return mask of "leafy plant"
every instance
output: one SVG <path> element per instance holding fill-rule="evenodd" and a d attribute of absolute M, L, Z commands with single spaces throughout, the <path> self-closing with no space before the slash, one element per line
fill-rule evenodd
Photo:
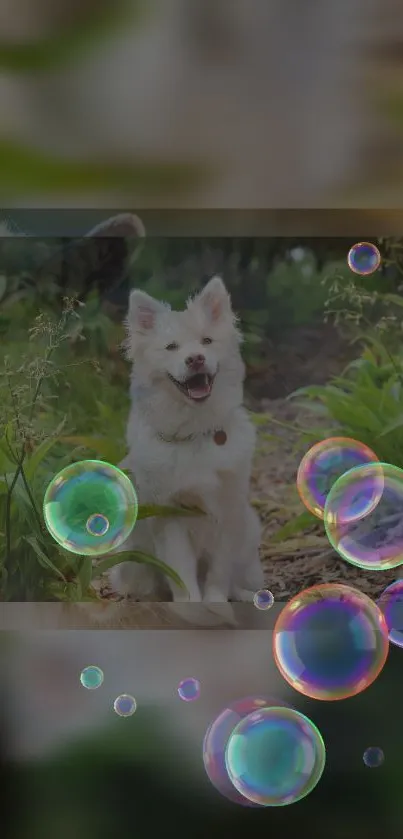
<path fill-rule="evenodd" d="M 46 487 L 56 473 L 73 459 L 83 459 L 89 451 L 115 464 L 123 455 L 121 443 L 116 442 L 116 423 L 113 437 L 101 433 L 92 437 L 84 434 L 66 435 L 65 431 L 75 413 L 59 409 L 55 403 L 59 391 L 69 392 L 72 386 L 66 373 L 81 371 L 76 380 L 83 380 L 88 384 L 88 365 L 96 378 L 98 368 L 89 360 L 74 356 L 78 322 L 81 318 L 79 301 L 66 298 L 60 318 L 38 315 L 30 331 L 30 340 L 22 352 L 22 345 L 18 343 L 18 364 L 7 354 L 0 375 L 0 548 L 1 599 L 6 600 L 90 600 L 98 598 L 93 585 L 94 579 L 119 562 L 130 561 L 149 564 L 183 587 L 183 583 L 175 572 L 158 558 L 136 551 L 103 557 L 95 565 L 89 557 L 74 555 L 55 543 L 45 527 L 42 510 L 42 501 Z M 201 515 L 199 510 L 172 508 L 139 504 L 139 518 L 178 515 Z M 111 418 L 107 411 L 98 423 L 100 428 Z M 89 411 L 84 411 L 80 418 L 88 420 Z M 95 400 L 94 404 L 100 409 L 102 402 Z M 14 349 L 11 341 L 7 348 Z M 86 364 L 87 374 L 82 375 Z"/>
<path fill-rule="evenodd" d="M 312 430 L 299 429 L 299 439 L 309 444 L 331 436 L 343 436 L 352 438 L 369 446 L 376 454 L 380 461 L 403 467 L 403 357 L 401 347 L 401 311 L 403 307 L 403 298 L 396 294 L 382 294 L 376 290 L 370 291 L 352 281 L 351 277 L 343 278 L 336 274 L 326 279 L 328 290 L 325 313 L 326 321 L 333 317 L 349 337 L 352 344 L 361 346 L 361 355 L 349 363 L 341 375 L 332 378 L 327 384 L 304 387 L 295 392 L 289 397 L 321 420 L 323 424 L 317 430 L 316 440 L 312 440 Z M 288 525 L 277 534 L 277 539 L 300 532 L 315 524 L 315 517 L 303 512 L 299 517 Z"/>

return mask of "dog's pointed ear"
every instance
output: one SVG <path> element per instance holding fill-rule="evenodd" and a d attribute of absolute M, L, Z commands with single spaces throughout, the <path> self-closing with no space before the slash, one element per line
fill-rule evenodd
<path fill-rule="evenodd" d="M 85 238 L 141 238 L 145 237 L 145 228 L 140 218 L 132 213 L 124 213 L 110 218 L 102 222 L 90 230 L 85 236 Z"/>
<path fill-rule="evenodd" d="M 130 331 L 144 334 L 153 329 L 157 315 L 162 312 L 167 310 L 167 305 L 158 301 L 142 290 L 136 289 L 131 292 L 129 300 L 129 310 L 127 320 L 127 324 Z"/>
<path fill-rule="evenodd" d="M 226 318 L 234 319 L 232 309 L 230 296 L 221 278 L 215 275 L 206 285 L 196 298 L 195 302 L 203 307 L 203 308 L 213 323 Z"/>

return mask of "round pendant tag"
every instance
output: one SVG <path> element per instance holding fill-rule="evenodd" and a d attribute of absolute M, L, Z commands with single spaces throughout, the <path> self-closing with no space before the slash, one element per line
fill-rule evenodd
<path fill-rule="evenodd" d="M 225 431 L 223 430 L 217 430 L 214 434 L 213 438 L 215 443 L 220 446 L 225 445 L 225 444 L 227 440 L 227 435 Z"/>

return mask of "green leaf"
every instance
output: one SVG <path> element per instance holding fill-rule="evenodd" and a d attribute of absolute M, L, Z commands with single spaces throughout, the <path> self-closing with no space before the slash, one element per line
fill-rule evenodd
<path fill-rule="evenodd" d="M 270 416 L 264 413 L 258 413 L 250 411 L 249 416 L 254 425 L 258 427 L 263 426 L 267 426 L 270 422 Z"/>
<path fill-rule="evenodd" d="M 275 543 L 283 541 L 290 537 L 303 532 L 311 528 L 319 523 L 319 521 L 313 514 L 308 511 L 303 511 L 300 515 L 288 522 L 275 533 L 273 539 Z"/>
<path fill-rule="evenodd" d="M 0 439 L 0 473 L 11 472 L 16 465 L 16 464 L 11 461 L 10 457 L 10 453 L 6 443 L 5 439 Z"/>
<path fill-rule="evenodd" d="M 403 307 L 403 297 L 400 296 L 395 294 L 386 294 L 382 296 L 383 300 L 391 303 L 400 307 Z"/>
<path fill-rule="evenodd" d="M 2 274 L 1 276 L 0 274 L 0 301 L 2 300 L 6 292 L 7 288 L 7 280 L 6 276 Z"/>
<path fill-rule="evenodd" d="M 110 438 L 99 436 L 84 436 L 81 435 L 77 436 L 62 437 L 62 442 L 66 443 L 70 445 L 79 446 L 95 453 L 109 463 L 113 464 L 117 463 L 121 460 L 123 447 L 118 445 L 112 440 Z"/>
<path fill-rule="evenodd" d="M 382 432 L 378 434 L 379 439 L 380 438 L 384 437 L 392 432 L 397 430 L 403 427 L 403 414 L 401 414 L 385 426 Z"/>
<path fill-rule="evenodd" d="M 93 566 L 91 557 L 80 557 L 80 567 L 77 575 L 81 588 L 83 592 L 87 592 L 91 584 L 92 579 L 93 575 Z"/>
<path fill-rule="evenodd" d="M 294 391 L 286 397 L 287 401 L 303 396 L 312 399 L 326 396 L 327 386 L 305 386 L 307 387 L 302 387 Z"/>
<path fill-rule="evenodd" d="M 119 564 L 130 561 L 153 566 L 175 582 L 181 589 L 187 589 L 178 574 L 164 562 L 153 556 L 140 551 L 126 551 L 119 554 L 108 557 L 104 560 L 100 561 L 93 570 L 93 578 L 99 576 Z"/>
<path fill-rule="evenodd" d="M 205 515 L 204 511 L 196 507 L 187 507 L 183 506 L 177 507 L 158 505 L 139 505 L 138 514 L 137 519 L 142 519 L 152 517 L 189 516 L 196 516 Z"/>
<path fill-rule="evenodd" d="M 30 545 L 34 552 L 37 558 L 40 565 L 45 568 L 51 570 L 60 578 L 66 583 L 65 577 L 44 552 L 35 536 L 23 536 L 23 540 Z"/>
<path fill-rule="evenodd" d="M 33 453 L 29 457 L 26 462 L 25 469 L 24 467 L 25 474 L 28 480 L 33 480 L 38 468 L 51 450 L 60 439 L 60 437 L 52 437 L 45 440 L 36 447 Z"/>

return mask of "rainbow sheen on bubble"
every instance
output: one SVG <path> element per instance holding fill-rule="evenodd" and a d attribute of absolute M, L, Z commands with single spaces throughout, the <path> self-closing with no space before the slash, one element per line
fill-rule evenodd
<path fill-rule="evenodd" d="M 226 750 L 225 758 L 228 775 L 232 783 L 241 795 L 252 802 L 264 806 L 285 806 L 296 802 L 307 796 L 315 788 L 321 777 L 325 767 L 326 757 L 325 745 L 319 731 L 309 718 L 295 710 L 284 707 L 272 707 L 255 711 L 240 721 L 230 736 Z"/>
<path fill-rule="evenodd" d="M 58 473 L 48 486 L 45 494 L 43 510 L 46 527 L 54 539 L 65 549 L 73 553 L 86 556 L 99 556 L 116 549 L 125 541 L 135 526 L 138 510 L 137 496 L 131 481 L 120 469 L 102 461 L 87 460 L 72 464 Z"/>
<path fill-rule="evenodd" d="M 358 466 L 341 477 L 333 486 L 326 501 L 324 519 L 325 529 L 330 543 L 343 559 L 351 564 L 371 571 L 391 569 L 403 564 L 403 470 L 390 464 L 383 463 Z M 350 511 L 354 505 L 358 507 L 367 508 L 360 517 L 353 519 L 350 515 Z M 374 499 L 374 504 L 369 503 L 370 498 Z"/>
<path fill-rule="evenodd" d="M 259 806 L 246 798 L 237 790 L 229 779 L 225 759 L 225 753 L 230 736 L 239 722 L 250 714 L 267 707 L 285 707 L 285 703 L 275 698 L 267 696 L 247 696 L 234 701 L 222 710 L 210 724 L 205 735 L 203 745 L 203 759 L 205 770 L 210 781 L 220 794 L 229 800 L 242 806 Z"/>
<path fill-rule="evenodd" d="M 345 699 L 359 694 L 371 685 L 379 675 L 386 661 L 389 649 L 388 630 L 384 615 L 375 603 L 363 593 L 349 586 L 327 583 L 308 588 L 290 600 L 278 617 L 273 631 L 273 653 L 276 664 L 282 676 L 297 692 L 314 699 L 332 701 Z"/>
<path fill-rule="evenodd" d="M 96 513 L 90 516 L 86 523 L 86 528 L 90 535 L 97 536 L 104 536 L 108 532 L 110 525 L 108 519 L 104 515 Z"/>
<path fill-rule="evenodd" d="M 389 641 L 396 646 L 403 647 L 403 580 L 398 580 L 385 588 L 377 602 L 377 604 L 384 614 L 389 633 Z"/>
<path fill-rule="evenodd" d="M 297 488 L 301 499 L 306 508 L 320 519 L 324 519 L 324 509 L 329 492 L 337 480 L 346 472 L 352 468 L 364 464 L 378 462 L 377 456 L 369 447 L 358 441 L 351 438 L 339 437 L 333 437 L 320 442 L 311 447 L 302 459 L 297 474 Z M 355 515 L 352 508 L 349 515 Z"/>
<path fill-rule="evenodd" d="M 269 610 L 273 606 L 274 602 L 274 597 L 271 591 L 264 589 L 256 591 L 253 598 L 253 602 L 256 608 L 260 610 Z"/>
<path fill-rule="evenodd" d="M 113 707 L 116 714 L 121 717 L 128 717 L 132 716 L 135 712 L 137 708 L 137 704 L 135 698 L 128 694 L 121 694 L 115 699 Z"/>
<path fill-rule="evenodd" d="M 365 751 L 363 757 L 363 761 L 365 765 L 369 768 L 379 768 L 384 762 L 384 755 L 383 750 L 378 747 L 368 747 Z"/>
<path fill-rule="evenodd" d="M 198 699 L 200 695 L 200 690 L 201 688 L 199 680 L 193 677 L 187 677 L 179 683 L 177 691 L 179 696 L 183 701 L 188 702 L 194 701 Z"/>
<path fill-rule="evenodd" d="M 373 243 L 365 242 L 359 242 L 352 246 L 348 253 L 347 262 L 350 270 L 359 275 L 364 276 L 368 276 L 374 273 L 380 267 L 381 261 L 381 257 L 379 249 Z"/>
<path fill-rule="evenodd" d="M 95 665 L 91 665 L 84 668 L 81 672 L 80 677 L 80 681 L 83 687 L 87 689 L 92 690 L 99 688 L 102 684 L 104 680 L 104 674 L 101 668 Z"/>

